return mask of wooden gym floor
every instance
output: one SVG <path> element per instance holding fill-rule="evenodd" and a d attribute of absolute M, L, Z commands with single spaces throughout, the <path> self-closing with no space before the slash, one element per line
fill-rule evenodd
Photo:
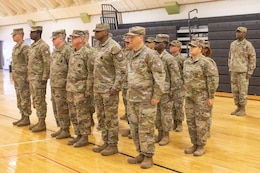
<path fill-rule="evenodd" d="M 140 165 L 131 165 L 127 163 L 127 159 L 137 155 L 134 145 L 132 140 L 121 136 L 119 140 L 119 153 L 112 156 L 102 156 L 98 153 L 91 152 L 94 145 L 101 145 L 102 143 L 100 132 L 96 130 L 96 126 L 93 127 L 92 135 L 89 136 L 90 145 L 80 148 L 75 148 L 66 144 L 69 139 L 58 140 L 50 136 L 51 133 L 57 130 L 52 110 L 50 98 L 50 88 L 48 88 L 47 93 L 48 110 L 46 122 L 47 122 L 47 132 L 33 133 L 26 127 L 21 127 L 13 126 L 12 122 L 20 118 L 19 112 L 16 106 L 16 99 L 11 72 L 4 70 L 0 70 L 0 131 L 1 135 L 0 146 L 0 173 L 103 173 L 114 173 L 118 172 L 125 173 L 139 173 L 143 172 L 156 173 L 169 173 L 174 172 L 197 173 L 253 173 L 260 172 L 260 113 L 259 109 L 260 103 L 260 96 L 250 96 L 247 107 L 247 116 L 239 117 L 229 115 L 235 108 L 230 93 L 217 93 L 213 111 L 213 120 L 211 134 L 206 147 L 206 154 L 200 157 L 196 157 L 184 154 L 184 149 L 191 146 L 186 123 L 184 122 L 184 131 L 179 133 L 173 131 L 170 133 L 171 141 L 167 146 L 160 146 L 156 143 L 156 152 L 154 158 L 155 165 L 151 168 L 146 170 L 140 168 Z M 120 132 L 128 128 L 128 124 L 124 121 L 120 120 Z M 121 97 L 120 99 L 119 116 L 123 114 L 124 110 Z M 34 109 L 31 118 L 31 122 L 35 123 L 37 119 Z"/>

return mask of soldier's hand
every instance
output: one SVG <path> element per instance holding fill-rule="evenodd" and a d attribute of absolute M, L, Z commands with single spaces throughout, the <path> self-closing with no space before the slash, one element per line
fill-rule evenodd
<path fill-rule="evenodd" d="M 251 75 L 250 74 L 246 74 L 246 79 L 250 79 L 251 77 Z"/>
<path fill-rule="evenodd" d="M 89 92 L 85 92 L 85 97 L 90 97 L 91 94 Z"/>
<path fill-rule="evenodd" d="M 154 105 L 158 104 L 160 100 L 156 99 L 152 99 L 151 102 L 152 105 Z"/>
<path fill-rule="evenodd" d="M 29 79 L 26 79 L 26 82 L 29 83 Z"/>
<path fill-rule="evenodd" d="M 41 82 L 44 86 L 47 82 L 47 80 L 42 80 Z"/>
<path fill-rule="evenodd" d="M 109 90 L 109 94 L 112 95 L 114 95 L 118 93 L 118 90 L 114 89 L 115 88 L 110 88 Z"/>
<path fill-rule="evenodd" d="M 215 99 L 208 99 L 208 106 L 213 106 L 214 100 Z"/>

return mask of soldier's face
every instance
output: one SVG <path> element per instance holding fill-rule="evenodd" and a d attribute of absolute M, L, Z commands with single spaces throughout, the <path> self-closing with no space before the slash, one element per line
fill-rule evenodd
<path fill-rule="evenodd" d="M 244 32 L 236 31 L 236 38 L 240 40 L 244 38 L 245 38 L 245 33 Z"/>
<path fill-rule="evenodd" d="M 159 51 L 164 49 L 165 47 L 165 46 L 164 42 L 155 42 L 155 46 L 154 49 Z"/>
<path fill-rule="evenodd" d="M 170 52 L 173 54 L 179 53 L 180 51 L 180 47 L 172 45 L 170 47 Z"/>
<path fill-rule="evenodd" d="M 72 42 L 71 42 L 73 47 L 77 48 L 83 41 L 84 43 L 84 38 L 79 36 L 72 36 L 71 38 Z"/>
<path fill-rule="evenodd" d="M 108 35 L 108 32 L 104 30 L 105 31 L 95 31 L 95 39 L 100 40 L 101 40 Z"/>
<path fill-rule="evenodd" d="M 133 49 L 134 48 L 142 42 L 143 42 L 143 38 L 142 40 L 143 36 L 139 35 L 137 35 L 131 36 L 130 34 L 129 38 L 130 42 L 129 40 L 129 45 L 128 45 L 130 49 Z"/>
<path fill-rule="evenodd" d="M 34 40 L 38 38 L 38 34 L 37 31 L 31 31 L 30 36 L 31 39 Z"/>
<path fill-rule="evenodd" d="M 190 54 L 193 56 L 197 56 L 197 55 L 201 54 L 202 50 L 202 48 L 200 47 L 195 46 L 191 45 L 189 49 Z"/>

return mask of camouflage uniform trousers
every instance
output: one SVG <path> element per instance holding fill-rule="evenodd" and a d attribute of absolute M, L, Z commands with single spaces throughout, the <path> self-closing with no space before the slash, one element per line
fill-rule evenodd
<path fill-rule="evenodd" d="M 44 85 L 41 81 L 35 80 L 30 80 L 30 89 L 32 97 L 33 102 L 33 106 L 36 110 L 37 117 L 40 119 L 44 119 L 46 118 L 47 108 L 47 104 L 45 98 L 46 100 L 46 82 Z"/>
<path fill-rule="evenodd" d="M 14 85 L 16 93 L 17 102 L 17 106 L 20 111 L 21 115 L 30 116 L 32 112 L 31 107 L 30 91 L 30 87 L 28 83 L 26 81 L 26 76 L 22 76 L 22 75 L 18 77 L 14 77 Z"/>
<path fill-rule="evenodd" d="M 127 88 L 124 88 L 123 86 L 122 90 L 122 94 L 123 102 L 125 110 L 125 115 L 129 115 L 127 113 Z"/>
<path fill-rule="evenodd" d="M 237 73 L 231 72 L 231 87 L 233 95 L 234 101 L 234 102 L 236 105 L 245 106 L 247 104 L 247 100 L 248 90 L 249 81 L 250 80 L 246 79 L 246 73 Z"/>
<path fill-rule="evenodd" d="M 184 105 L 185 95 L 185 91 L 181 90 L 183 89 L 179 89 L 175 92 L 174 97 L 172 113 L 173 120 L 177 120 L 184 121 Z"/>
<path fill-rule="evenodd" d="M 134 102 L 128 101 L 129 117 L 131 134 L 138 153 L 143 154 L 146 156 L 151 157 L 153 156 L 155 151 L 155 147 L 154 142 L 155 144 L 154 133 L 154 128 L 156 116 L 157 109 L 157 105 L 153 106 L 154 105 L 151 105 L 150 101 L 144 102 Z"/>
<path fill-rule="evenodd" d="M 53 105 L 56 105 L 53 108 L 56 113 L 56 117 L 55 117 L 58 122 L 58 123 L 62 130 L 63 129 L 69 129 L 70 123 L 69 110 L 67 102 L 67 92 L 65 88 L 56 88 L 52 87 L 51 90 L 52 101 Z"/>
<path fill-rule="evenodd" d="M 172 117 L 173 101 L 169 98 L 168 94 L 163 94 L 161 97 L 160 102 L 159 102 L 157 107 L 156 122 L 155 124 L 157 129 L 160 131 L 167 132 L 171 131 L 172 125 Z"/>
<path fill-rule="evenodd" d="M 209 127 L 211 123 L 210 120 L 211 122 L 212 113 L 211 115 L 212 110 L 212 106 L 208 106 L 207 102 L 208 100 L 208 95 L 207 91 L 203 91 L 198 93 L 191 95 L 193 96 L 186 97 L 185 101 L 186 101 L 185 105 L 186 117 L 191 143 L 195 145 L 206 145 L 207 141 Z"/>
<path fill-rule="evenodd" d="M 118 110 L 119 94 L 109 95 L 111 94 L 105 93 L 94 93 L 94 96 L 96 108 L 98 123 L 98 129 L 102 130 L 102 138 L 105 144 L 117 144 L 118 142 L 119 120 L 118 122 Z"/>
<path fill-rule="evenodd" d="M 85 93 L 69 92 L 67 92 L 67 98 L 69 110 L 70 119 L 73 125 L 75 133 L 75 135 L 90 135 L 91 133 L 91 124 L 90 105 L 90 97 L 85 97 Z"/>

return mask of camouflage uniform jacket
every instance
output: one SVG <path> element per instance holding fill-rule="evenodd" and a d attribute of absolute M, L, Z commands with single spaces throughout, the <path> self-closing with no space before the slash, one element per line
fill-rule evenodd
<path fill-rule="evenodd" d="M 120 45 L 110 37 L 103 43 L 104 44 L 99 43 L 96 48 L 95 53 L 96 55 L 94 65 L 94 91 L 98 93 L 108 93 L 111 88 L 115 89 L 119 91 L 121 89 L 122 81 L 125 77 L 126 73 L 126 64 L 125 66 L 126 61 L 121 49 Z"/>
<path fill-rule="evenodd" d="M 163 64 L 165 71 L 165 88 L 164 93 L 174 93 L 177 89 L 181 88 L 182 84 L 182 80 L 181 79 L 179 67 L 177 61 L 175 60 L 171 54 L 170 54 L 165 50 L 159 55 L 163 63 Z"/>
<path fill-rule="evenodd" d="M 165 89 L 165 84 L 164 86 L 165 78 L 165 72 L 162 61 L 161 60 L 157 52 L 156 52 L 145 46 L 143 46 L 138 52 L 131 51 L 129 56 L 130 58 L 128 62 L 128 100 L 134 102 L 138 102 L 149 101 L 152 99 L 156 99 L 160 100 L 161 96 L 163 93 Z"/>
<path fill-rule="evenodd" d="M 66 86 L 66 80 L 68 71 L 68 67 L 70 55 L 72 51 L 72 49 L 68 43 L 66 43 L 59 48 L 55 49 L 52 53 L 51 63 L 50 68 L 50 83 L 51 87 L 61 88 L 65 88 Z"/>
<path fill-rule="evenodd" d="M 41 39 L 40 39 L 36 42 L 35 42 L 31 45 L 29 57 L 28 68 L 28 76 L 29 80 L 36 80 L 40 82 L 40 81 L 44 80 L 48 80 L 50 71 L 50 51 L 49 47 L 47 43 Z"/>
<path fill-rule="evenodd" d="M 250 42 L 245 39 L 241 41 L 236 40 L 231 43 L 230 48 L 228 61 L 229 71 L 234 72 L 244 72 L 249 74 L 252 75 L 254 70 L 256 67 L 256 54 L 255 50 L 253 46 Z"/>
<path fill-rule="evenodd" d="M 94 79 L 87 76 L 89 75 L 91 68 L 91 64 L 90 60 L 93 55 L 93 50 L 90 49 L 85 46 L 82 46 L 81 49 L 72 51 L 69 61 L 69 68 L 67 76 L 67 79 L 66 90 L 70 92 L 75 92 L 82 93 L 91 92 L 92 90 L 90 87 L 93 82 L 90 80 Z"/>
<path fill-rule="evenodd" d="M 27 68 L 29 52 L 30 47 L 24 41 L 20 44 L 16 44 L 13 49 L 12 54 L 12 71 L 13 79 L 15 79 L 20 76 L 23 76 L 27 78 L 28 72 Z"/>
<path fill-rule="evenodd" d="M 214 65 L 209 59 L 202 55 L 200 55 L 195 61 L 190 58 L 184 61 L 184 66 L 183 70 L 184 78 L 184 84 L 186 87 L 186 94 L 187 96 L 191 96 L 200 94 L 200 92 L 204 90 L 208 91 L 208 95 L 210 99 L 214 98 L 215 93 L 218 80 L 216 80 L 218 75 L 218 71 Z"/>
<path fill-rule="evenodd" d="M 184 57 L 180 52 L 178 55 L 174 56 L 173 55 L 174 59 L 178 62 L 179 70 L 180 68 L 180 73 L 182 81 L 183 81 L 183 67 L 184 61 L 188 58 Z"/>

